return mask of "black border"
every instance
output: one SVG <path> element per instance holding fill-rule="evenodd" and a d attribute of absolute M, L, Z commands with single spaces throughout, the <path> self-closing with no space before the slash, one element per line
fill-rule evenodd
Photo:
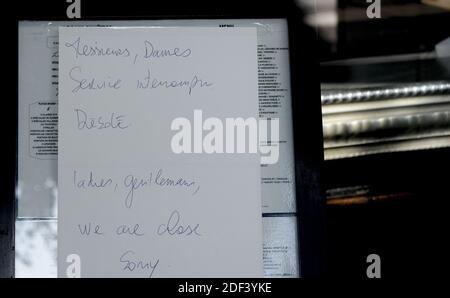
<path fill-rule="evenodd" d="M 283 1 L 237 1 L 233 0 L 223 1 L 146 1 L 128 0 L 117 3 L 104 0 L 93 1 L 81 0 L 81 20 L 198 19 L 285 18 L 288 23 L 291 78 L 292 108 L 293 118 L 298 232 L 301 277 L 317 277 L 325 274 L 324 212 L 325 208 L 323 192 L 320 187 L 320 173 L 323 162 L 323 148 L 318 61 L 314 30 L 304 25 L 302 13 L 295 0 Z M 14 267 L 15 188 L 17 176 L 18 55 L 18 21 L 23 20 L 69 20 L 66 15 L 67 4 L 65 0 L 56 1 L 31 1 L 26 3 L 22 1 L 14 3 L 12 8 L 5 12 L 7 22 L 2 26 L 8 30 L 2 49 L 2 56 L 12 63 L 5 84 L 10 89 L 14 87 L 13 95 L 4 99 L 13 107 L 8 109 L 7 118 L 4 123 L 15 123 L 14 129 L 8 126 L 7 135 L 8 145 L 6 155 L 7 170 L 2 172 L 7 176 L 1 181 L 6 183 L 2 188 L 5 193 L 0 200 L 0 277 L 14 277 Z"/>

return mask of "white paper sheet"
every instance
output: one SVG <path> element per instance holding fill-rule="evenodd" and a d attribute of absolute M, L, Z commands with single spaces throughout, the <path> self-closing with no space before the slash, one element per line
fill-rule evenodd
<path fill-rule="evenodd" d="M 259 155 L 252 154 L 174 154 L 170 146 L 173 133 L 170 129 L 172 120 L 179 117 L 193 118 L 194 109 L 202 109 L 204 117 L 235 118 L 258 117 L 256 28 L 120 28 L 101 28 L 61 27 L 59 35 L 59 103 L 58 178 L 58 276 L 66 276 L 66 257 L 72 253 L 81 256 L 81 277 L 262 277 L 262 242 L 260 176 Z M 149 74 L 152 81 L 192 80 L 196 78 L 210 84 L 183 85 L 172 87 L 162 84 L 148 88 L 137 88 L 140 81 L 143 85 Z M 117 126 L 118 116 L 124 125 L 114 128 L 88 128 L 90 121 L 83 117 L 94 118 L 96 123 L 113 119 Z M 157 49 L 174 53 L 176 47 L 179 55 L 165 55 L 157 57 L 148 54 Z M 162 179 L 184 180 L 183 186 L 162 184 Z"/>
<path fill-rule="evenodd" d="M 54 278 L 57 277 L 57 220 L 20 220 L 16 222 L 16 246 L 15 277 L 21 278 L 40 277 Z M 262 218 L 263 230 L 263 255 L 264 277 L 299 277 L 299 272 L 297 243 L 296 216 L 271 216 Z"/>
<path fill-rule="evenodd" d="M 259 80 L 259 88 L 260 118 L 279 117 L 280 125 L 279 161 L 275 164 L 261 166 L 262 194 L 262 213 L 289 213 L 296 212 L 292 132 L 291 97 L 290 91 L 287 22 L 282 19 L 271 19 L 259 20 L 243 19 L 231 20 L 155 20 L 117 21 L 58 21 L 54 22 L 32 21 L 19 22 L 19 129 L 18 140 L 19 144 L 18 157 L 18 216 L 22 218 L 56 218 L 57 184 L 57 156 L 47 159 L 37 158 L 28 153 L 36 151 L 31 147 L 32 132 L 30 131 L 31 117 L 40 114 L 36 107 L 41 107 L 48 102 L 52 103 L 57 102 L 58 78 L 58 27 L 69 25 L 83 26 L 120 27 L 134 26 L 143 27 L 212 27 L 216 28 L 237 27 L 253 27 L 257 29 Z"/>

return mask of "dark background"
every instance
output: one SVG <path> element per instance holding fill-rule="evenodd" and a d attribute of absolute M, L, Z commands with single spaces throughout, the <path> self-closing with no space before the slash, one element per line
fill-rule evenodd
<path fill-rule="evenodd" d="M 364 202 L 348 204 L 332 204 L 329 193 L 326 211 L 327 233 L 327 274 L 331 277 L 365 278 L 367 265 L 366 258 L 371 252 L 381 256 L 381 276 L 386 278 L 437 277 L 445 270 L 447 262 L 446 258 L 449 218 L 447 206 L 450 195 L 450 149 L 435 149 L 383 154 L 339 160 L 325 161 L 322 173 L 324 191 L 341 187 L 369 186 L 370 192 L 362 198 Z M 367 4 L 365 0 L 338 0 L 337 11 L 338 17 L 337 40 L 334 44 L 325 41 L 319 37 L 321 67 L 320 71 L 321 83 L 409 83 L 438 80 L 450 80 L 450 72 L 441 69 L 435 60 L 411 60 L 365 65 L 332 66 L 324 62 L 362 57 L 379 57 L 432 52 L 435 44 L 450 36 L 450 10 L 426 5 L 416 0 L 381 0 L 381 19 L 367 19 L 366 13 Z"/>

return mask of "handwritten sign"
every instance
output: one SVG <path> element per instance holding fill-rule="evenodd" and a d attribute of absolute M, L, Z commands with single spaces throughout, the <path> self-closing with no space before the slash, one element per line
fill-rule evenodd
<path fill-rule="evenodd" d="M 256 28 L 134 28 L 60 27 L 59 32 L 59 122 L 58 185 L 58 275 L 65 278 L 79 269 L 81 277 L 262 277 L 262 236 L 259 156 L 255 154 L 175 154 L 171 148 L 171 140 L 175 132 L 171 128 L 172 120 L 180 116 L 191 120 L 195 109 L 213 117 L 258 117 Z"/>

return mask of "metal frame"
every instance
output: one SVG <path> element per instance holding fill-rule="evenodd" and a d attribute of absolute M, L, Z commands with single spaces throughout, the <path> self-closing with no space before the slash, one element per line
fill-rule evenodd
<path fill-rule="evenodd" d="M 247 19 L 282 18 L 288 21 L 294 142 L 296 187 L 300 273 L 302 277 L 315 277 L 323 274 L 325 261 L 324 256 L 324 213 L 325 203 L 320 186 L 320 171 L 323 160 L 322 125 L 319 81 L 315 42 L 316 35 L 314 31 L 303 24 L 301 11 L 293 1 L 260 1 L 243 4 L 242 1 L 229 1 L 221 2 L 209 1 L 170 3 L 159 1 L 157 7 L 154 1 L 141 2 L 133 0 L 128 0 L 117 6 L 109 1 L 101 0 L 99 1 L 81 1 L 82 18 L 76 20 L 123 20 L 192 19 Z M 0 277 L 14 277 L 14 257 L 15 191 L 17 168 L 17 128 L 18 96 L 17 83 L 18 61 L 17 29 L 19 20 L 68 20 L 66 16 L 67 1 L 52 2 L 34 1 L 29 4 L 12 8 L 13 13 L 8 18 L 8 36 L 10 41 L 7 47 L 2 48 L 3 57 L 14 57 L 8 80 L 9 86 L 16 86 L 12 97 L 8 102 L 13 108 L 8 114 L 8 123 L 15 123 L 14 129 L 8 130 L 9 144 L 15 144 L 6 154 L 8 162 L 4 190 L 0 206 Z"/>

